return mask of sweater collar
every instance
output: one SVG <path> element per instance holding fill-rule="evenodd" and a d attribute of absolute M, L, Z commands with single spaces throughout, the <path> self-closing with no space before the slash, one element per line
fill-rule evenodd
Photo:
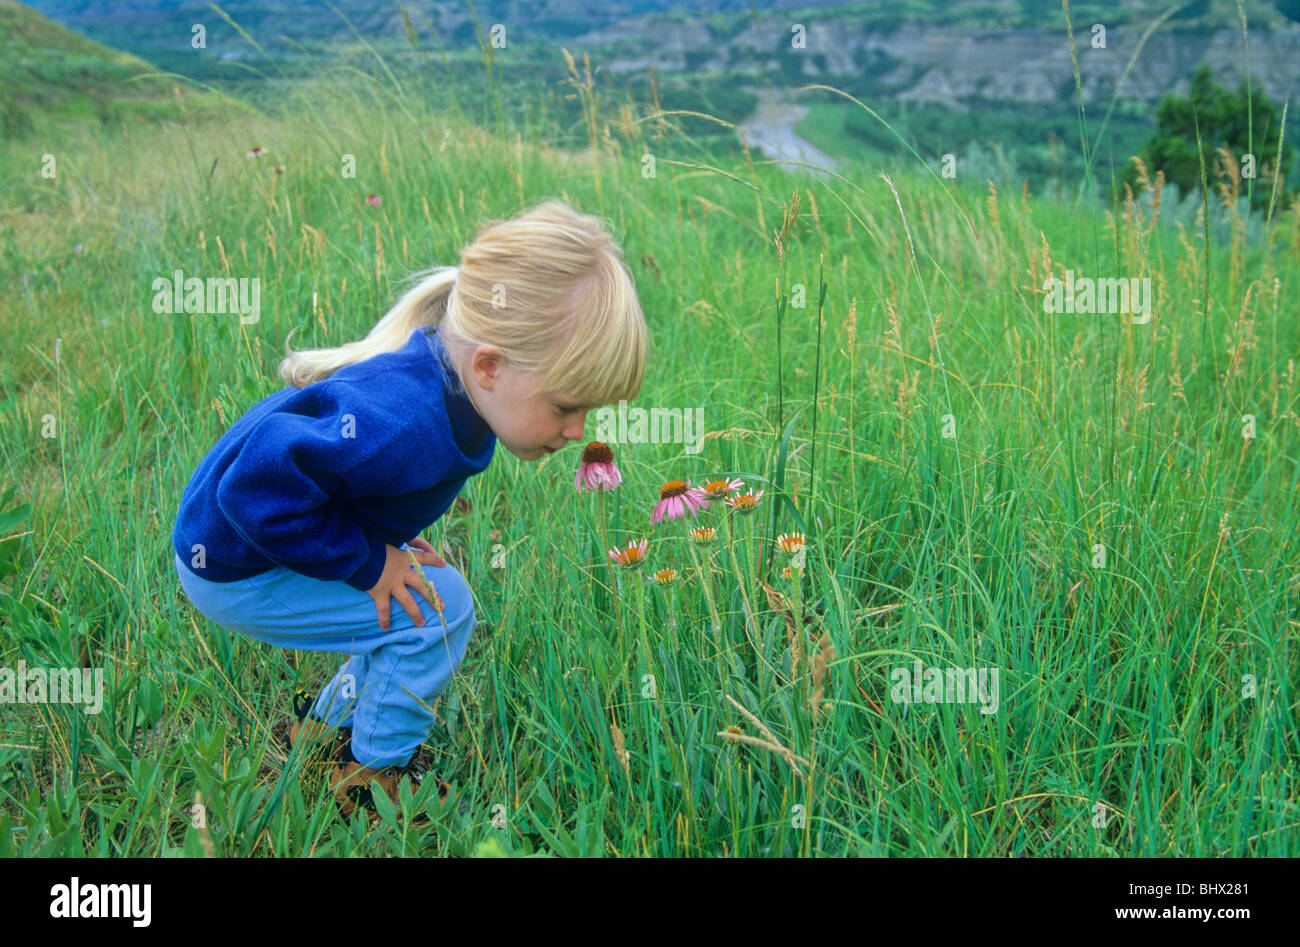
<path fill-rule="evenodd" d="M 457 373 L 436 326 L 422 329 L 434 357 L 438 360 L 442 370 L 444 399 L 448 417 L 457 446 L 467 458 L 473 458 L 485 447 L 484 438 L 490 434 L 490 427 L 477 412 L 469 398 Z"/>

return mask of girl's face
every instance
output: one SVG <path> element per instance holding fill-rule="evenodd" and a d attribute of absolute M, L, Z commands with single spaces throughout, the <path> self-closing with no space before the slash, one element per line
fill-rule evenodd
<path fill-rule="evenodd" d="M 561 392 L 539 390 L 539 379 L 519 372 L 506 363 L 500 349 L 484 345 L 477 348 L 469 357 L 469 370 L 460 372 L 461 379 L 473 405 L 503 446 L 523 460 L 536 460 L 565 446 L 569 441 L 583 439 L 586 416 L 592 406 L 579 403 L 577 399 Z"/>

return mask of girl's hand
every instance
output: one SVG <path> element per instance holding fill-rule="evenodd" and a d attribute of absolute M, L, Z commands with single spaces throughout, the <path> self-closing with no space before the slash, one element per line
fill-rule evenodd
<path fill-rule="evenodd" d="M 408 586 L 413 587 L 423 595 L 424 576 L 411 566 L 412 553 L 422 564 L 430 564 L 440 568 L 446 566 L 446 562 L 434 552 L 427 542 L 419 538 L 407 544 L 417 548 L 408 551 L 386 544 L 386 564 L 379 580 L 367 593 L 375 600 L 380 627 L 387 632 L 390 626 L 390 599 L 395 598 L 411 617 L 417 627 L 425 626 L 425 619 Z"/>
<path fill-rule="evenodd" d="M 420 537 L 417 537 L 408 543 L 408 545 L 431 554 L 431 559 L 425 560 L 436 567 L 445 567 L 447 564 L 434 550 L 432 546 L 424 539 Z"/>

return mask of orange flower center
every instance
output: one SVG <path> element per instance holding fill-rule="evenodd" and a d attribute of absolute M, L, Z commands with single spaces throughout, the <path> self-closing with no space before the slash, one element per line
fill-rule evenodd
<path fill-rule="evenodd" d="M 806 543 L 805 538 L 800 534 L 784 535 L 778 538 L 778 544 L 780 549 L 784 552 L 789 553 L 793 553 L 804 547 Z"/>
<path fill-rule="evenodd" d="M 661 500 L 667 499 L 671 497 L 685 495 L 688 490 L 687 484 L 679 479 L 665 483 L 661 489 Z"/>
<path fill-rule="evenodd" d="M 613 463 L 614 457 L 612 450 L 608 445 L 602 442 L 593 441 L 587 444 L 583 451 L 581 458 L 581 464 L 600 463 Z"/>

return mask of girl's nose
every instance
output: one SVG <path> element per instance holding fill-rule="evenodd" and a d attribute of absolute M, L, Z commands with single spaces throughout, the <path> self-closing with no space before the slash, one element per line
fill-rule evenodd
<path fill-rule="evenodd" d="M 587 412 L 583 411 L 563 432 L 566 437 L 574 441 L 582 439 L 585 428 L 585 421 Z"/>

